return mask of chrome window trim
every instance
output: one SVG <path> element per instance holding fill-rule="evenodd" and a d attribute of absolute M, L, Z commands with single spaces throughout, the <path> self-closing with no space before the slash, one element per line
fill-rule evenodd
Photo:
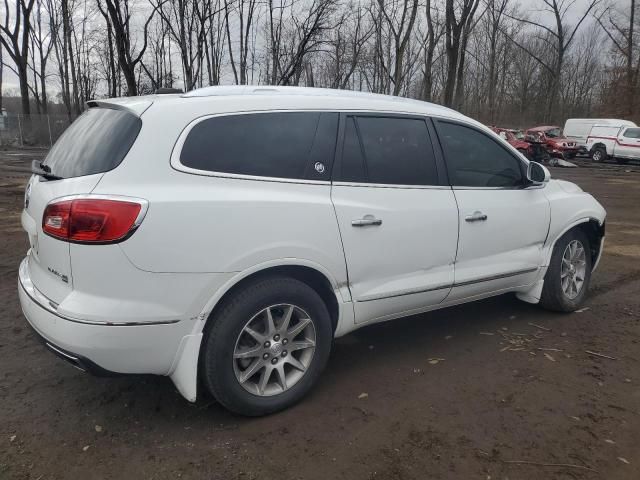
<path fill-rule="evenodd" d="M 372 183 L 354 182 L 336 181 L 331 183 L 335 186 L 362 187 L 377 188 L 409 189 L 417 189 L 422 190 L 426 189 L 431 190 L 451 190 L 451 185 L 413 185 L 391 184 L 382 184 Z"/>
<path fill-rule="evenodd" d="M 539 189 L 546 187 L 546 183 L 541 185 L 533 185 L 517 187 L 478 187 L 468 186 L 470 187 L 462 186 L 450 186 L 454 191 L 457 190 L 502 190 L 513 191 Z"/>

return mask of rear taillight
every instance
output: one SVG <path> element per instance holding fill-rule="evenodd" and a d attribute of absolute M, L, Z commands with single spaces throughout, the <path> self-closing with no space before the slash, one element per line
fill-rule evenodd
<path fill-rule="evenodd" d="M 45 233 L 53 237 L 63 240 L 80 243 L 112 243 L 123 240 L 137 228 L 146 209 L 146 202 L 115 199 L 83 197 L 84 198 L 62 199 L 51 203 L 46 207 L 43 215 L 42 228 Z"/>

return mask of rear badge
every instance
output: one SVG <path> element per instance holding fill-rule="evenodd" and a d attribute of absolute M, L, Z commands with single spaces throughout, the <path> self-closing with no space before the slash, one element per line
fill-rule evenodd
<path fill-rule="evenodd" d="M 65 283 L 68 283 L 68 276 L 60 273 L 50 267 L 47 267 L 48 271 L 59 278 Z"/>

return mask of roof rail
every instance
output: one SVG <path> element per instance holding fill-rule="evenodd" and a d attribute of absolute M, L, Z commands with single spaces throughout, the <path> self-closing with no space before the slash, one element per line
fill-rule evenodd
<path fill-rule="evenodd" d="M 165 87 L 160 88 L 156 89 L 154 93 L 158 95 L 165 94 L 180 94 L 184 93 L 182 89 Z"/>

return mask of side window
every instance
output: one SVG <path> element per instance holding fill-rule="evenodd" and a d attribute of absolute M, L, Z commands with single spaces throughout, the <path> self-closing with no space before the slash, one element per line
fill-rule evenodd
<path fill-rule="evenodd" d="M 368 180 L 365 172 L 364 159 L 357 131 L 354 117 L 347 117 L 346 121 L 342 154 L 342 158 L 339 178 L 343 181 L 350 182 L 366 183 Z"/>
<path fill-rule="evenodd" d="M 407 185 L 437 185 L 438 181 L 434 155 L 427 127 L 425 121 L 420 119 L 400 118 L 388 118 L 364 116 L 356 118 L 358 125 L 364 150 L 369 183 Z"/>
<path fill-rule="evenodd" d="M 624 132 L 623 136 L 627 138 L 639 139 L 640 137 L 640 128 L 629 128 Z"/>
<path fill-rule="evenodd" d="M 347 117 L 346 121 L 341 166 L 338 178 L 343 181 L 366 183 L 403 185 L 438 185 L 436 164 L 428 130 L 424 120 L 411 118 L 391 117 L 361 116 L 357 117 Z"/>
<path fill-rule="evenodd" d="M 337 129 L 338 113 L 298 112 L 277 112 L 213 117 L 202 121 L 193 127 L 186 138 L 180 156 L 181 163 L 188 167 L 205 171 L 281 178 L 327 180 L 330 176 Z M 323 165 L 314 166 L 318 162 Z"/>
<path fill-rule="evenodd" d="M 455 186 L 480 187 L 514 187 L 523 185 L 524 181 L 521 163 L 518 159 L 486 134 L 472 128 L 444 121 L 438 121 L 438 131 L 444 152 L 451 184 Z"/>

